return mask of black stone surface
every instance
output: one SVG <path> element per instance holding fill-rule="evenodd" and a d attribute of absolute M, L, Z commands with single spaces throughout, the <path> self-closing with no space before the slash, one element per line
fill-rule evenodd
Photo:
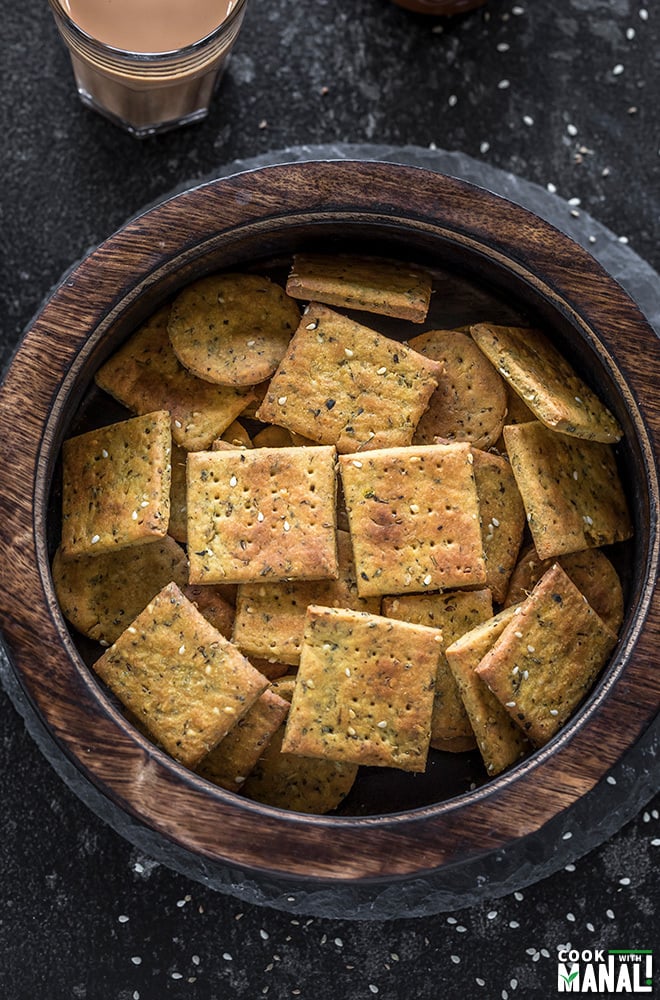
<path fill-rule="evenodd" d="M 657 328 L 656 270 L 660 267 L 660 132 L 657 115 L 660 56 L 657 11 L 635 0 L 569 0 L 563 4 L 497 3 L 451 22 L 412 16 L 383 0 L 273 0 L 269 5 L 253 0 L 228 75 L 206 123 L 139 143 L 81 107 L 73 89 L 68 63 L 45 3 L 29 0 L 3 11 L 4 85 L 0 100 L 2 201 L 0 320 L 2 361 L 8 359 L 22 329 L 63 270 L 143 206 L 182 185 L 222 171 L 223 164 L 283 149 L 282 159 L 307 154 L 301 147 L 318 145 L 346 156 L 345 143 L 378 145 L 348 152 L 428 162 L 499 189 L 519 200 L 534 198 L 536 208 L 588 244 L 631 291 L 648 297 L 642 305 Z M 547 998 L 557 994 L 557 948 L 658 948 L 660 800 L 657 795 L 601 847 L 547 879 L 498 899 L 431 917 L 362 923 L 289 914 L 234 899 L 172 871 L 120 837 L 83 805 L 45 761 L 7 697 L 0 696 L 2 732 L 0 839 L 0 996 L 133 1000 L 163 997 L 382 997 Z M 603 793 L 612 795 L 612 816 L 602 826 L 605 837 L 633 814 L 623 789 L 644 787 L 636 806 L 657 788 L 657 739 L 627 765 Z M 558 199 L 525 184 L 555 187 Z M 431 145 L 459 153 L 434 155 Z M 640 768 L 655 779 L 639 784 Z"/>

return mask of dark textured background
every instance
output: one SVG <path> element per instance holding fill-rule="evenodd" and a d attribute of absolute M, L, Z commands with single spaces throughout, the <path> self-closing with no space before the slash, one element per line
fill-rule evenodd
<path fill-rule="evenodd" d="M 147 203 L 234 160 L 302 144 L 371 143 L 454 149 L 557 192 L 569 213 L 589 214 L 622 238 L 656 270 L 660 269 L 660 31 L 658 11 L 637 0 L 500 1 L 451 22 L 410 15 L 385 0 L 252 0 L 228 75 L 206 123 L 156 139 L 137 142 L 81 106 L 45 0 L 3 1 L 0 173 L 0 360 L 5 363 L 32 313 L 65 269 Z M 0 997 L 7 1000 L 156 1000 L 164 996 L 210 1000 L 273 998 L 464 998 L 548 998 L 556 995 L 556 949 L 569 941 L 576 947 L 658 947 L 660 829 L 658 797 L 599 849 L 523 892 L 439 916 L 368 924 L 292 916 L 213 893 L 141 855 L 80 803 L 45 762 L 8 699 L 0 693 Z"/>

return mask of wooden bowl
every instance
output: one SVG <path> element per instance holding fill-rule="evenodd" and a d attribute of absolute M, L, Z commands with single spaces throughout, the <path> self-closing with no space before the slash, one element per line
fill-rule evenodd
<path fill-rule="evenodd" d="M 0 458 L 5 475 L 0 507 L 0 621 L 16 678 L 56 746 L 104 801 L 169 849 L 184 851 L 190 873 L 239 893 L 241 882 L 303 887 L 310 892 L 355 886 L 369 895 L 433 882 L 434 877 L 469 860 L 473 867 L 552 829 L 552 821 L 582 800 L 640 739 L 659 711 L 660 681 L 654 668 L 660 611 L 656 582 L 658 561 L 659 341 L 633 302 L 584 249 L 525 210 L 470 184 L 420 169 L 366 162 L 310 162 L 269 167 L 206 184 L 176 196 L 133 220 L 83 260 L 61 282 L 26 333 L 2 387 Z M 58 531 L 57 461 L 62 439 L 78 429 L 116 419 L 93 388 L 93 373 L 136 326 L 179 288 L 202 274 L 229 267 L 284 268 L 294 250 L 320 248 L 384 253 L 430 265 L 437 273 L 443 326 L 488 318 L 503 322 L 523 319 L 552 329 L 565 354 L 615 413 L 626 433 L 617 453 L 635 526 L 635 539 L 615 552 L 625 589 L 626 618 L 615 654 L 586 702 L 552 742 L 495 780 L 487 781 L 476 755 L 433 754 L 427 775 L 415 777 L 369 768 L 338 816 L 306 816 L 263 806 L 219 789 L 177 764 L 136 731 L 87 665 L 101 651 L 69 630 L 57 606 L 49 566 Z"/>

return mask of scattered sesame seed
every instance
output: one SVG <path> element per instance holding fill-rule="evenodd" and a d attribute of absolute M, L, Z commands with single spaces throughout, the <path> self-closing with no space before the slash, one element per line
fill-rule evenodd
<path fill-rule="evenodd" d="M 480 151 L 483 155 L 484 154 L 488 152 L 490 148 L 490 143 L 486 141 L 482 141 L 480 145 Z"/>
<path fill-rule="evenodd" d="M 356 731 L 353 727 L 349 726 L 347 730 L 348 735 L 353 737 L 357 735 Z"/>
<path fill-rule="evenodd" d="M 139 966 L 142 962 L 142 958 L 139 956 L 131 956 L 131 961 L 134 965 Z"/>
<path fill-rule="evenodd" d="M 548 192 L 553 194 L 557 192 L 557 189 L 553 182 L 548 182 L 546 186 Z"/>
<path fill-rule="evenodd" d="M 290 525 L 288 521 L 286 520 L 285 519 L 283 526 L 284 531 L 287 532 L 290 530 Z"/>
<path fill-rule="evenodd" d="M 262 928 L 259 933 L 262 940 L 268 940 L 270 935 L 269 934 L 266 930 Z"/>
<path fill-rule="evenodd" d="M 259 511 L 257 514 L 257 520 L 258 522 L 262 522 L 264 520 L 264 516 L 263 512 Z"/>
<path fill-rule="evenodd" d="M 318 327 L 318 323 L 319 322 L 315 321 L 311 323 L 307 325 L 306 324 L 306 329 L 309 330 L 314 330 Z"/>
<path fill-rule="evenodd" d="M 568 831 L 563 834 L 562 838 L 563 840 L 567 840 L 571 839 L 573 835 L 572 832 Z"/>
<path fill-rule="evenodd" d="M 648 20 L 648 9 L 643 7 L 639 11 L 639 16 L 641 20 L 646 21 Z"/>
<path fill-rule="evenodd" d="M 178 980 L 183 978 L 182 974 L 178 972 L 173 972 L 170 977 L 174 980 Z"/>
<path fill-rule="evenodd" d="M 516 703 L 515 701 L 511 701 L 504 704 L 506 704 L 506 707 L 516 707 Z"/>
<path fill-rule="evenodd" d="M 97 544 L 100 539 L 100 535 L 96 534 L 92 536 L 91 540 L 91 544 Z"/>
<path fill-rule="evenodd" d="M 498 82 L 497 86 L 499 90 L 508 89 L 510 86 L 510 81 L 507 79 L 503 79 Z"/>
<path fill-rule="evenodd" d="M 623 74 L 624 70 L 624 66 L 622 64 L 618 64 L 614 66 L 612 70 L 612 74 L 616 76 Z"/>
<path fill-rule="evenodd" d="M 118 922 L 120 923 L 124 923 L 128 922 L 129 918 L 126 914 L 122 914 L 118 916 Z"/>
<path fill-rule="evenodd" d="M 499 42 L 496 47 L 498 52 L 505 52 L 509 50 L 510 49 L 510 45 L 508 43 L 504 42 Z"/>
<path fill-rule="evenodd" d="M 606 780 L 608 784 L 612 785 L 616 785 L 617 784 L 616 779 L 612 775 L 608 776 Z"/>
<path fill-rule="evenodd" d="M 566 127 L 567 134 L 574 137 L 579 133 L 577 127 L 573 124 L 569 123 Z"/>
<path fill-rule="evenodd" d="M 233 958 L 231 954 L 227 952 L 225 952 L 222 957 L 226 961 L 233 961 Z M 198 956 L 193 956 L 192 960 L 194 964 L 199 964 L 199 960 Z M 197 962 L 195 962 L 195 959 L 197 959 Z"/>
<path fill-rule="evenodd" d="M 386 373 L 387 372 L 387 368 L 385 366 L 381 366 L 381 367 L 377 369 L 377 374 L 382 375 Z"/>
<path fill-rule="evenodd" d="M 485 986 L 485 982 L 482 978 L 478 977 L 477 976 L 475 980 L 477 984 L 478 985 L 482 987 Z"/>
<path fill-rule="evenodd" d="M 423 581 L 422 581 L 425 586 L 427 586 L 431 583 L 432 579 L 432 575 L 428 575 L 424 577 Z"/>
<path fill-rule="evenodd" d="M 342 948 L 343 946 L 343 940 L 338 937 L 334 939 L 334 943 L 338 948 Z"/>
<path fill-rule="evenodd" d="M 452 107 L 456 106 L 458 99 L 456 95 L 455 94 L 451 94 L 448 99 L 448 104 L 451 108 Z"/>
<path fill-rule="evenodd" d="M 355 355 L 353 350 L 349 348 L 345 348 L 344 351 L 346 357 L 351 358 Z"/>
<path fill-rule="evenodd" d="M 182 427 L 182 423 L 177 419 L 175 419 L 174 424 L 177 429 L 179 429 Z"/>
<path fill-rule="evenodd" d="M 491 518 L 491 522 L 495 528 L 500 526 L 500 520 L 495 517 Z"/>
<path fill-rule="evenodd" d="M 447 923 L 451 925 L 453 925 L 457 924 L 457 922 L 456 918 L 449 916 L 451 917 L 447 917 Z"/>
<path fill-rule="evenodd" d="M 615 915 L 613 911 L 609 908 L 606 912 L 606 916 L 611 920 L 615 919 Z"/>
<path fill-rule="evenodd" d="M 419 512 L 420 509 L 418 505 L 413 503 L 414 504 L 410 504 L 410 509 L 411 513 L 415 514 Z"/>
<path fill-rule="evenodd" d="M 280 396 L 278 399 L 278 404 L 282 406 L 287 402 L 287 396 Z"/>
<path fill-rule="evenodd" d="M 246 346 L 251 347 L 255 346 L 256 341 L 254 340 L 250 340 L 246 342 Z"/>
<path fill-rule="evenodd" d="M 521 631 L 517 630 L 514 633 L 514 634 L 517 638 L 521 638 L 523 637 L 523 633 Z"/>
<path fill-rule="evenodd" d="M 351 672 L 349 667 L 346 667 L 345 670 L 345 674 L 348 678 L 349 677 L 351 676 Z"/>
<path fill-rule="evenodd" d="M 382 720 L 377 723 L 378 728 L 384 729 L 387 728 L 388 724 L 386 720 Z"/>
<path fill-rule="evenodd" d="M 568 912 L 566 915 L 566 919 L 570 922 L 575 922 L 576 918 L 572 912 Z"/>
<path fill-rule="evenodd" d="M 535 652 L 535 646 L 528 644 L 527 646 L 527 650 L 530 654 L 531 653 Z"/>
<path fill-rule="evenodd" d="M 457 933 L 464 933 L 468 930 L 467 929 L 464 925 L 459 925 L 455 928 Z"/>
<path fill-rule="evenodd" d="M 229 485 L 234 488 L 237 484 L 237 477 L 233 475 L 232 476 L 229 481 Z"/>
<path fill-rule="evenodd" d="M 636 33 L 634 28 L 633 27 L 629 27 L 626 31 L 626 38 L 629 40 L 633 40 L 635 36 Z"/>
<path fill-rule="evenodd" d="M 522 892 L 518 891 L 514 892 L 514 897 L 517 901 L 521 901 L 525 898 Z"/>
<path fill-rule="evenodd" d="M 488 912 L 487 917 L 488 920 L 492 920 L 496 918 L 498 914 L 498 911 L 493 910 Z"/>
<path fill-rule="evenodd" d="M 357 468 L 362 468 L 363 464 L 361 461 L 357 460 L 352 460 L 352 465 Z"/>
<path fill-rule="evenodd" d="M 377 994 L 379 992 L 379 988 L 374 984 L 369 984 L 369 989 L 373 994 Z"/>
<path fill-rule="evenodd" d="M 583 517 L 583 521 L 588 525 L 593 525 L 593 519 L 588 515 L 584 515 Z"/>
<path fill-rule="evenodd" d="M 451 955 L 451 961 L 455 964 L 460 964 L 460 957 L 456 955 Z"/>
<path fill-rule="evenodd" d="M 631 884 L 631 879 L 627 877 L 622 877 L 624 878 L 619 879 L 619 884 L 623 886 L 627 886 Z"/>

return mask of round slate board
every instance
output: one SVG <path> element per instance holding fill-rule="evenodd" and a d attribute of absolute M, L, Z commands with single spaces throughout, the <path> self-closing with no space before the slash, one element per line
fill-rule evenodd
<path fill-rule="evenodd" d="M 143 827 L 103 797 L 62 754 L 31 707 L 5 655 L 0 658 L 0 677 L 11 699 L 25 719 L 29 732 L 62 779 L 95 813 L 129 841 L 164 864 L 211 887 L 252 902 L 266 904 L 294 912 L 331 917 L 384 919 L 433 913 L 502 895 L 545 877 L 580 856 L 615 832 L 647 801 L 658 787 L 660 727 L 657 719 L 629 753 L 594 790 L 536 834 L 517 841 L 504 850 L 478 859 L 448 866 L 425 877 L 385 888 L 381 885 L 348 886 L 336 885 L 310 888 L 305 883 L 247 879 L 244 873 L 208 864 Z M 404 147 L 341 145 L 292 147 L 253 159 L 230 163 L 203 181 L 272 164 L 317 159 L 363 159 L 389 161 L 424 167 L 466 180 L 504 196 L 538 214 L 587 248 L 634 299 L 656 331 L 660 332 L 660 277 L 614 234 L 583 213 L 539 187 L 459 153 Z"/>

